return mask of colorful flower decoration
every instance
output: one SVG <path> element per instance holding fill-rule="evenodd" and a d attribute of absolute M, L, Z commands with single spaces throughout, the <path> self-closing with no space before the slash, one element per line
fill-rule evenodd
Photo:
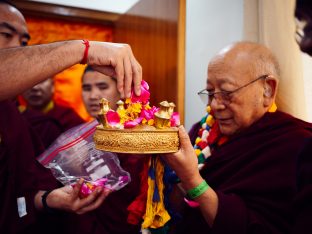
<path fill-rule="evenodd" d="M 156 127 L 155 122 L 155 114 L 161 110 L 153 105 L 152 108 L 149 104 L 150 93 L 149 90 L 149 86 L 146 81 L 142 80 L 141 87 L 141 95 L 137 97 L 132 89 L 131 93 L 131 97 L 126 99 L 124 102 L 120 101 L 117 103 L 118 107 L 116 111 L 112 110 L 105 105 L 101 113 L 105 115 L 98 119 L 107 121 L 107 124 L 103 124 L 103 126 L 107 126 L 111 128 L 122 129 L 127 129 L 136 127 L 138 125 L 147 125 Z M 179 113 L 171 111 L 170 118 L 170 120 L 167 127 L 175 127 L 180 125 Z M 110 111 L 103 111 L 108 108 Z M 176 105 L 172 104 L 173 108 Z M 102 103 L 108 103 L 107 101 Z"/>

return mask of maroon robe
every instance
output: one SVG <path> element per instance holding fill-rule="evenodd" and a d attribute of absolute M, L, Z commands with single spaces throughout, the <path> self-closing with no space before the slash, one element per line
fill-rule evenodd
<path fill-rule="evenodd" d="M 54 102 L 54 107 L 49 111 L 46 114 L 50 117 L 58 121 L 60 124 L 62 128 L 62 132 L 66 132 L 65 131 L 74 127 L 80 124 L 84 123 L 83 119 L 72 109 L 69 107 L 62 106 L 55 103 Z"/>
<path fill-rule="evenodd" d="M 312 222 L 311 224 L 312 216 L 312 159 L 311 161 L 312 153 L 312 147 L 306 147 L 303 149 L 302 156 L 298 164 L 298 174 L 297 172 L 298 177 L 297 182 L 298 180 L 298 193 L 295 200 L 294 207 L 294 224 L 292 232 L 294 234 L 303 234 L 312 233 Z M 310 139 L 306 144 L 312 146 L 312 140 Z"/>
<path fill-rule="evenodd" d="M 73 225 L 72 229 L 69 233 L 74 234 L 72 233 L 79 234 L 81 233 L 86 234 L 138 234 L 140 230 L 140 225 L 132 225 L 127 223 L 128 212 L 127 208 L 135 198 L 139 195 L 140 189 L 140 174 L 143 168 L 146 156 L 142 155 L 136 155 L 118 154 L 118 159 L 119 157 L 121 167 L 131 174 L 131 182 L 119 191 L 112 192 L 98 209 L 87 214 L 77 216 L 73 216 L 73 220 L 71 222 Z"/>
<path fill-rule="evenodd" d="M 26 120 L 22 117 L 13 103 L 9 101 L 0 101 L 0 135 L 1 139 L 0 144 L 0 233 L 34 233 L 39 232 L 38 227 L 36 224 L 38 216 L 34 206 L 34 195 L 40 190 L 46 190 L 58 187 L 57 183 L 50 171 L 45 168 L 35 159 L 35 155 L 39 155 L 43 149 L 39 139 L 29 126 Z M 24 197 L 26 202 L 26 208 L 27 214 L 19 218 L 17 206 L 17 198 Z"/>
<path fill-rule="evenodd" d="M 48 148 L 54 141 L 62 132 L 63 128 L 58 121 L 38 111 L 30 109 L 26 109 L 26 110 L 22 112 L 22 114 L 29 122 L 32 127 L 36 132 L 39 136 L 45 148 Z"/>
<path fill-rule="evenodd" d="M 186 208 L 183 220 L 178 227 L 178 233 L 211 233 L 226 234 L 230 233 L 249 234 L 279 233 L 283 234 L 290 233 L 292 222 L 292 208 L 295 199 L 308 199 L 298 197 L 298 187 L 300 183 L 297 179 L 299 169 L 305 166 L 300 164 L 303 159 L 309 162 L 305 171 L 310 179 L 312 171 L 311 162 L 311 153 L 307 156 L 306 152 L 311 152 L 311 143 L 306 142 L 312 138 L 312 125 L 280 112 L 275 113 L 267 113 L 258 121 L 248 128 L 232 137 L 229 141 L 213 151 L 201 173 L 209 185 L 216 191 L 219 201 L 218 211 L 212 229 L 208 226 L 198 208 Z M 194 142 L 200 126 L 197 122 L 190 131 L 191 140 Z"/>

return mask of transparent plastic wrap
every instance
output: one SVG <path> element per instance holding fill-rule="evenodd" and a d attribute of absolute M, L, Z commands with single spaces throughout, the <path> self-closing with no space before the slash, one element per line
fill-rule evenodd
<path fill-rule="evenodd" d="M 93 135 L 95 131 L 95 127 L 98 125 L 97 121 L 92 121 L 92 122 L 81 125 L 67 131 L 60 136 L 55 141 L 44 153 L 39 156 L 38 160 L 41 164 L 50 169 L 55 177 L 64 185 L 74 185 L 79 178 L 83 178 L 85 182 L 80 191 L 82 196 L 86 196 L 96 189 L 99 186 L 114 190 L 119 190 L 130 182 L 130 174 L 121 168 L 117 155 L 110 152 L 100 151 L 94 148 Z"/>

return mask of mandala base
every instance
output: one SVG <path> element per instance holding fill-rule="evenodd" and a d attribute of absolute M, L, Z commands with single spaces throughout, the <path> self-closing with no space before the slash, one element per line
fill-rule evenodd
<path fill-rule="evenodd" d="M 97 126 L 94 136 L 95 147 L 100 150 L 121 153 L 141 154 L 164 153 L 170 153 L 177 152 L 179 148 L 178 128 L 156 129 L 152 130 L 148 129 L 125 129 L 121 130 L 113 129 L 106 129 L 101 126 Z"/>

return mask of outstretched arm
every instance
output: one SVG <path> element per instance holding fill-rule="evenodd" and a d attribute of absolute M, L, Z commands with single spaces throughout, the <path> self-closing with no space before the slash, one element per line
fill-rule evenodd
<path fill-rule="evenodd" d="M 47 44 L 24 47 L 5 49 L 0 50 L 0 101 L 6 99 L 13 97 L 32 87 L 36 84 L 44 80 L 73 65 L 80 63 L 84 54 L 85 46 L 80 39 L 72 41 L 66 41 Z M 118 90 L 120 91 L 122 97 L 129 97 L 132 83 L 133 83 L 136 94 L 140 95 L 140 86 L 142 78 L 142 69 L 140 65 L 136 60 L 129 45 L 113 43 L 91 41 L 88 56 L 87 63 L 93 66 L 97 70 L 107 75 L 116 77 Z"/>

